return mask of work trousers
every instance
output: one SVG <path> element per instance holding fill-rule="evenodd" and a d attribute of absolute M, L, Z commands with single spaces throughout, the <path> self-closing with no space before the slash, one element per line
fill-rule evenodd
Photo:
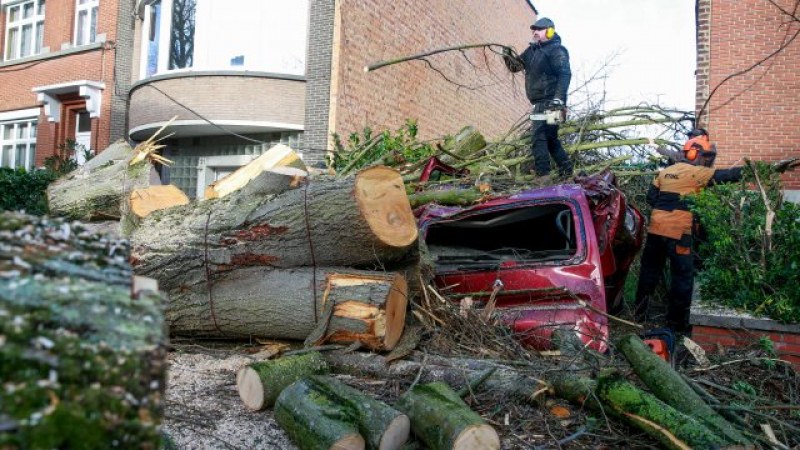
<path fill-rule="evenodd" d="M 559 174 L 564 177 L 573 175 L 573 166 L 558 137 L 558 125 L 549 125 L 544 121 L 532 121 L 532 155 L 534 159 L 534 167 L 536 176 L 540 176 L 549 174 L 551 168 L 550 157 L 552 156 L 558 166 Z M 533 104 L 533 113 L 538 114 L 543 113 L 550 102 L 538 102 Z"/>
<path fill-rule="evenodd" d="M 676 331 L 686 333 L 689 329 L 689 317 L 694 281 L 694 258 L 692 248 L 692 235 L 686 234 L 679 240 L 649 233 L 641 258 L 641 266 L 636 298 L 635 310 L 637 319 L 642 320 L 646 317 L 650 299 L 661 279 L 667 259 L 670 263 L 670 285 L 668 297 L 666 325 Z"/>

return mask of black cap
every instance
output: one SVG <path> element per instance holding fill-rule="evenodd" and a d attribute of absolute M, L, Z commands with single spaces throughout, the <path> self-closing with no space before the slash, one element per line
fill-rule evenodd
<path fill-rule="evenodd" d="M 536 29 L 541 29 L 554 28 L 554 24 L 553 21 L 548 18 L 544 17 L 543 17 L 539 19 L 529 27 L 533 30 Z"/>

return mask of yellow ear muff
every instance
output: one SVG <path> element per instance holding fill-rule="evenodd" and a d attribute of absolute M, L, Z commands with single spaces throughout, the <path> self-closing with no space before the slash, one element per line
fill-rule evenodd
<path fill-rule="evenodd" d="M 552 39 L 555 34 L 555 30 L 554 27 L 548 27 L 546 31 L 546 35 L 547 39 Z"/>

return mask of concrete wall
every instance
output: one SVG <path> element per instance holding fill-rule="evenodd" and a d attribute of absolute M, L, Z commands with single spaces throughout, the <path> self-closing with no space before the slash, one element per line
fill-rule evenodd
<path fill-rule="evenodd" d="M 716 162 L 721 167 L 733 165 L 745 157 L 760 160 L 776 160 L 800 156 L 800 46 L 794 42 L 774 57 L 743 74 L 732 78 L 719 87 L 700 118 L 700 124 L 707 127 L 720 152 Z M 732 74 L 746 70 L 774 52 L 800 30 L 800 23 L 788 17 L 767 0 L 756 0 L 745 2 L 733 0 L 698 0 L 698 52 L 697 107 L 699 111 L 712 91 Z M 789 189 L 800 189 L 800 173 L 795 172 L 784 175 L 785 186 Z M 793 11 L 795 0 L 775 0 L 786 11 Z"/>
<path fill-rule="evenodd" d="M 304 120 L 305 94 L 305 81 L 288 77 L 273 77 L 243 72 L 230 75 L 195 72 L 188 72 L 150 78 L 136 84 L 131 91 L 129 126 L 134 129 L 143 125 L 168 121 L 172 117 L 177 115 L 179 120 L 202 120 L 190 111 L 180 106 L 176 101 L 185 105 L 211 121 L 229 120 L 270 122 L 290 124 L 302 126 Z M 169 95 L 172 99 L 157 90 L 149 87 L 150 84 Z"/>
<path fill-rule="evenodd" d="M 460 87 L 449 81 L 420 61 L 402 63 L 366 73 L 363 68 L 367 64 L 451 46 L 478 43 L 498 43 L 512 45 L 521 53 L 531 40 L 529 26 L 536 19 L 532 7 L 525 0 L 490 0 L 467 2 L 396 0 L 341 0 L 336 3 L 331 89 L 331 107 L 330 130 L 345 135 L 369 126 L 376 130 L 387 129 L 394 130 L 402 126 L 407 118 L 417 119 L 422 139 L 457 133 L 464 125 L 472 125 L 489 137 L 496 136 L 508 130 L 530 107 L 524 92 L 524 79 L 521 73 L 513 76 L 507 71 L 500 56 L 484 50 L 466 51 L 469 61 L 456 51 L 429 57 L 429 61 L 449 79 L 464 86 Z"/>

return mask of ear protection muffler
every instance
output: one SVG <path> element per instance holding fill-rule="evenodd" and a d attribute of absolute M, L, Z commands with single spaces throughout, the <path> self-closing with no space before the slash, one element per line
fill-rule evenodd
<path fill-rule="evenodd" d="M 546 35 L 547 39 L 551 39 L 553 38 L 555 34 L 555 31 L 554 27 L 548 27 L 546 31 Z"/>

